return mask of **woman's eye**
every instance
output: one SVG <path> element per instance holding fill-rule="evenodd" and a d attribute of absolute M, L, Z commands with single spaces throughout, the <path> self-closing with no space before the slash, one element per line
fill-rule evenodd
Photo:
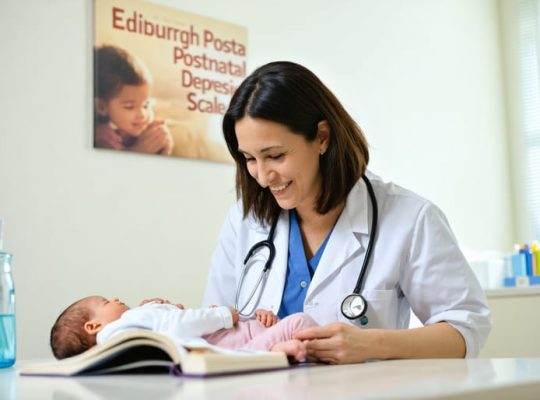
<path fill-rule="evenodd" d="M 285 155 L 283 154 L 277 154 L 279 155 L 275 155 L 269 156 L 269 159 L 273 160 L 277 160 L 283 157 Z"/>

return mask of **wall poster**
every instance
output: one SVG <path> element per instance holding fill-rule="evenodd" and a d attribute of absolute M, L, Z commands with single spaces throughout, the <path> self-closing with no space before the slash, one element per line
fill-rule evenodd
<path fill-rule="evenodd" d="M 233 93 L 246 75 L 247 29 L 237 25 L 138 0 L 94 0 L 94 147 L 226 162 L 232 162 L 222 135 L 221 121 Z"/>

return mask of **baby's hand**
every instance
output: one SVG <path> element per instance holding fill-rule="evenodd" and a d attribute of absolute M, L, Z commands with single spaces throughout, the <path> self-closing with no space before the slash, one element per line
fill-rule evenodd
<path fill-rule="evenodd" d="M 255 314 L 256 320 L 266 327 L 269 327 L 276 324 L 278 320 L 277 316 L 271 311 L 259 309 L 255 311 Z"/>
<path fill-rule="evenodd" d="M 172 303 L 168 300 L 160 298 L 151 298 L 147 299 L 143 299 L 140 303 L 139 306 L 141 306 L 145 304 L 150 303 L 166 304 L 170 304 Z"/>
<path fill-rule="evenodd" d="M 160 298 L 151 298 L 149 299 L 145 299 L 140 302 L 139 306 L 149 303 L 166 304 L 173 304 L 168 300 Z M 185 305 L 178 303 L 173 305 L 183 310 Z"/>
<path fill-rule="evenodd" d="M 231 313 L 233 326 L 235 326 L 239 320 L 239 315 L 237 311 L 234 307 L 230 307 L 230 306 L 228 307 Z"/>

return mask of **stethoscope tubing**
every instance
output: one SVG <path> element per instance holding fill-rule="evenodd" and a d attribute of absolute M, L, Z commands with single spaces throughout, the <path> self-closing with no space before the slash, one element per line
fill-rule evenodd
<path fill-rule="evenodd" d="M 279 217 L 276 216 L 271 226 L 267 239 L 256 243 L 249 250 L 244 260 L 244 266 L 236 293 L 235 300 L 235 306 L 240 316 L 247 317 L 251 316 L 255 310 L 265 287 L 267 278 L 275 257 L 276 249 L 273 240 Z M 361 294 L 362 288 L 369 265 L 377 231 L 378 219 L 378 206 L 372 185 L 368 178 L 362 174 L 362 178 L 365 183 L 372 207 L 372 220 L 369 240 L 359 276 L 355 287 L 351 295 L 346 296 L 346 298 L 354 295 L 359 296 L 363 299 L 366 305 L 362 313 L 353 317 L 348 313 L 344 312 L 343 307 L 344 302 L 342 302 L 342 314 L 349 319 L 355 319 L 364 316 L 367 307 L 367 303 Z M 259 278 L 243 306 L 239 307 L 239 299 L 246 275 L 247 268 L 247 264 L 254 253 L 263 248 L 268 248 L 269 255 Z M 248 305 L 253 299 L 257 290 L 260 286 L 259 297 L 250 311 L 251 312 L 244 312 Z"/>
<path fill-rule="evenodd" d="M 359 275 L 353 294 L 360 294 L 365 277 L 367 271 L 369 267 L 369 263 L 375 240 L 377 230 L 378 220 L 378 206 L 372 185 L 368 178 L 364 174 L 362 178 L 365 182 L 372 207 L 372 221 L 371 228 L 369 233 L 370 235 L 360 274 Z"/>
<path fill-rule="evenodd" d="M 248 317 L 252 315 L 255 310 L 264 289 L 266 283 L 266 279 L 272 266 L 276 251 L 273 241 L 276 228 L 279 217 L 279 215 L 277 215 L 271 226 L 268 238 L 253 245 L 248 252 L 244 260 L 244 267 L 236 293 L 235 300 L 235 307 L 239 315 L 243 317 Z M 259 278 L 250 294 L 248 295 L 248 299 L 242 307 L 239 307 L 239 298 L 246 274 L 247 267 L 247 263 L 254 253 L 263 248 L 268 248 L 269 254 L 266 262 Z M 258 298 L 253 307 L 249 312 L 244 312 L 248 305 L 252 300 L 256 292 L 259 287 L 261 287 Z"/>

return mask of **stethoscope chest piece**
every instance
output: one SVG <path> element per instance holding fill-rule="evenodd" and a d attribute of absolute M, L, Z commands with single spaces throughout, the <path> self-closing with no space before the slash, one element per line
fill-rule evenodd
<path fill-rule="evenodd" d="M 347 318 L 352 320 L 360 318 L 360 323 L 365 326 L 368 322 L 368 319 L 366 315 L 368 304 L 362 295 L 356 293 L 352 293 L 344 298 L 341 305 L 341 311 L 343 315 Z"/>

